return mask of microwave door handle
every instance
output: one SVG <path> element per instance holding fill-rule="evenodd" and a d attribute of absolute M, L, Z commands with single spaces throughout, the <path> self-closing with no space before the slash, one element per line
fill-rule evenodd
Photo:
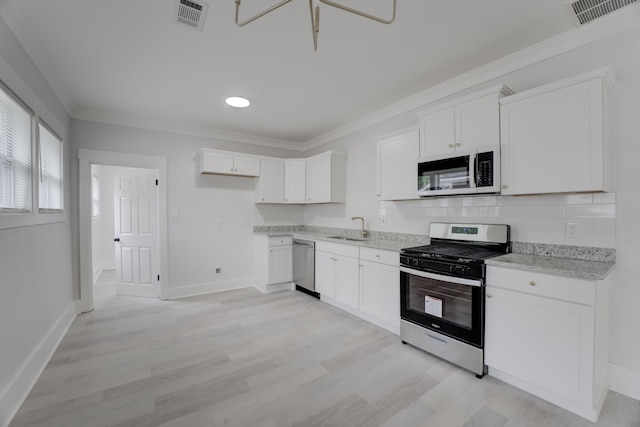
<path fill-rule="evenodd" d="M 477 152 L 469 156 L 470 160 L 470 163 L 469 168 L 472 175 L 471 180 L 470 187 L 472 188 L 476 188 L 478 184 L 478 178 L 479 172 L 477 168 L 477 159 L 478 155 Z"/>

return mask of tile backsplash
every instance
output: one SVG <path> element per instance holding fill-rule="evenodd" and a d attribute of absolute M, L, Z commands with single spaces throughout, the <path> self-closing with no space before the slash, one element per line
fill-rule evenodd
<path fill-rule="evenodd" d="M 370 218 L 370 229 L 401 228 L 403 232 L 407 232 L 428 233 L 428 223 L 433 222 L 461 222 L 502 223 L 511 225 L 513 241 L 562 245 L 615 248 L 615 238 L 616 206 L 614 193 L 520 196 L 480 196 L 424 199 L 412 201 L 390 202 L 381 202 L 377 218 Z"/>
<path fill-rule="evenodd" d="M 428 235 L 430 222 L 460 222 L 499 223 L 511 225 L 512 241 L 545 244 L 590 247 L 615 248 L 616 220 L 616 193 L 587 194 L 512 196 L 501 196 L 497 195 L 432 198 L 402 201 L 378 201 L 356 195 L 347 198 L 347 203 L 298 206 L 273 206 L 260 208 L 254 217 L 254 225 L 261 226 L 302 224 L 308 227 L 325 227 L 355 229 L 360 225 L 349 218 L 353 216 L 361 216 L 365 218 L 367 229 L 371 231 L 423 235 Z"/>

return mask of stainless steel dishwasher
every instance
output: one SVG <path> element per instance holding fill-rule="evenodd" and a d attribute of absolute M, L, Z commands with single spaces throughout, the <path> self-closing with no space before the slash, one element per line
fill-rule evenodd
<path fill-rule="evenodd" d="M 293 281 L 296 285 L 296 289 L 314 296 L 319 297 L 315 290 L 315 243 L 314 241 L 297 238 L 293 238 Z"/>

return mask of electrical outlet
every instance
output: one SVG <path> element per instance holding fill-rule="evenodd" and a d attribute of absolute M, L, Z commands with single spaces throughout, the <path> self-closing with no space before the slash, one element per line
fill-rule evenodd
<path fill-rule="evenodd" d="M 217 275 L 222 273 L 222 268 L 220 267 L 215 267 L 215 274 Z"/>
<path fill-rule="evenodd" d="M 579 234 L 579 224 L 577 223 L 567 223 L 566 226 L 566 237 L 573 238 L 577 238 Z"/>

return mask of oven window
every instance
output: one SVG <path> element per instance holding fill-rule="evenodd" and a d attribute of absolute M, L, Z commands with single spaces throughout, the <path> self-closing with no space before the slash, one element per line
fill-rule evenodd
<path fill-rule="evenodd" d="M 407 304 L 409 310 L 421 315 L 429 315 L 439 318 L 457 326 L 468 330 L 472 330 L 472 293 L 473 287 L 413 275 L 409 275 L 408 299 Z"/>
<path fill-rule="evenodd" d="M 463 189 L 470 188 L 471 179 L 469 169 L 470 156 L 466 155 L 453 158 L 439 160 L 419 163 L 418 168 L 418 191 Z"/>

